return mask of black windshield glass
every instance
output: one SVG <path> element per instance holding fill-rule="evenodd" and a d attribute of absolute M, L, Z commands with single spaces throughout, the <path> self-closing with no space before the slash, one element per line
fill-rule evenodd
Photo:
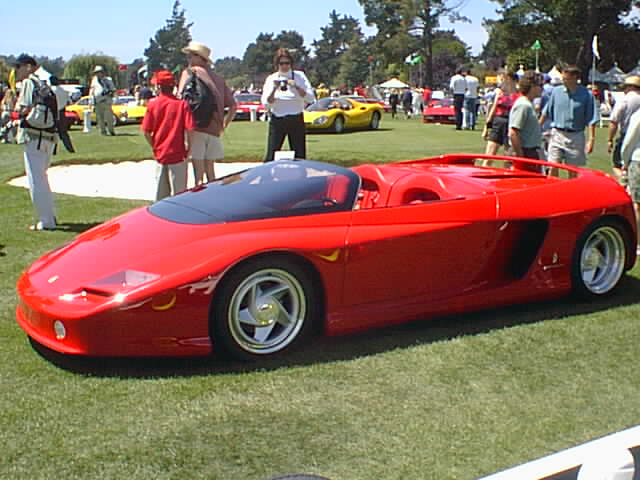
<path fill-rule="evenodd" d="M 161 218 L 179 223 L 196 224 L 206 224 L 343 211 L 351 210 L 355 202 L 356 193 L 360 185 L 360 177 L 350 170 L 324 163 L 309 161 L 279 161 L 268 163 L 215 181 L 190 190 L 176 196 L 164 199 L 150 206 L 148 211 Z"/>

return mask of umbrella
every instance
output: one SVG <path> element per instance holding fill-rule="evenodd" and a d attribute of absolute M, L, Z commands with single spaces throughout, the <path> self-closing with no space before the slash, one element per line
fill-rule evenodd
<path fill-rule="evenodd" d="M 393 78 L 379 85 L 379 87 L 384 88 L 407 88 L 410 86 L 408 85 L 397 78 Z"/>

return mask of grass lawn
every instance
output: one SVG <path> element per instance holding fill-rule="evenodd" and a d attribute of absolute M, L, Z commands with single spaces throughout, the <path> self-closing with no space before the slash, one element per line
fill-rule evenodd
<path fill-rule="evenodd" d="M 33 234 L 25 228 L 34 218 L 27 191 L 4 183 L 23 172 L 21 148 L 0 144 L 0 342 L 0 386 L 0 479 L 265 479 L 281 473 L 308 472 L 335 480 L 406 479 L 473 479 L 640 423 L 640 379 L 636 370 L 640 309 L 640 266 L 633 270 L 614 297 L 590 303 L 576 303 L 572 299 L 494 310 L 329 339 L 322 338 L 283 361 L 246 366 L 218 359 L 102 360 L 49 357 L 34 349 L 15 321 L 15 283 L 21 271 L 44 252 L 72 238 L 76 233 L 145 202 L 56 195 L 61 230 Z M 457 132 L 450 126 L 424 125 L 417 121 L 385 117 L 380 131 L 308 136 L 308 158 L 350 165 L 362 162 L 382 162 L 424 157 L 449 152 L 481 152 L 485 148 L 479 132 Z M 71 131 L 78 153 L 54 156 L 54 163 L 96 163 L 150 158 L 150 151 L 136 126 L 120 127 L 116 138 Z M 266 124 L 235 122 L 224 137 L 227 160 L 260 161 L 266 145 Z M 609 171 L 605 132 L 601 130 L 589 166 Z"/>

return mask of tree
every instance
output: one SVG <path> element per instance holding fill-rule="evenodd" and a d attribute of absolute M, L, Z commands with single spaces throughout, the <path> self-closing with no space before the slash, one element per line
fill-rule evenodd
<path fill-rule="evenodd" d="M 90 84 L 93 69 L 97 65 L 103 66 L 107 75 L 112 77 L 117 88 L 124 87 L 124 85 L 119 85 L 118 62 L 116 58 L 99 52 L 91 54 L 74 55 L 66 64 L 63 74 L 64 78 L 72 78 L 76 79 L 85 86 Z"/>
<path fill-rule="evenodd" d="M 236 57 L 225 57 L 222 59 L 218 59 L 214 64 L 214 70 L 225 79 L 226 83 L 232 88 L 239 88 L 246 87 L 251 83 L 248 79 L 244 66 L 241 60 Z"/>
<path fill-rule="evenodd" d="M 339 67 L 338 74 L 334 81 L 340 86 L 345 85 L 350 89 L 360 84 L 366 84 L 369 73 L 369 67 L 368 56 L 366 52 L 365 46 L 361 38 L 355 38 L 349 41 L 350 46 L 339 58 Z"/>
<path fill-rule="evenodd" d="M 502 6 L 502 19 L 485 22 L 489 35 L 489 41 L 485 47 L 483 57 L 505 56 L 510 64 L 520 62 L 532 66 L 533 53 L 529 49 L 535 40 L 539 40 L 543 47 L 540 60 L 545 69 L 558 61 L 578 64 L 584 72 L 583 80 L 587 81 L 587 73 L 592 63 L 592 38 L 597 34 L 601 41 L 606 40 L 607 48 L 601 50 L 604 66 L 609 67 L 616 61 L 630 69 L 635 63 L 639 55 L 636 46 L 640 40 L 637 19 L 624 19 L 634 7 L 640 7 L 640 0 L 586 0 L 578 3 L 573 0 L 492 0 Z"/>
<path fill-rule="evenodd" d="M 47 71 L 51 74 L 56 76 L 61 77 L 64 71 L 65 66 L 65 62 L 63 57 L 59 57 L 52 59 L 46 56 L 36 56 L 35 58 L 36 62 L 40 65 Z"/>
<path fill-rule="evenodd" d="M 161 69 L 166 69 L 173 72 L 185 68 L 187 64 L 185 55 L 182 50 L 191 40 L 190 28 L 194 23 L 187 23 L 184 9 L 180 9 L 180 2 L 177 0 L 173 3 L 172 15 L 166 22 L 166 26 L 157 31 L 154 38 L 150 40 L 149 48 L 145 49 L 144 54 L 148 60 L 148 64 L 149 72 L 154 72 Z"/>
<path fill-rule="evenodd" d="M 416 53 L 423 58 L 426 70 L 426 83 L 430 85 L 433 83 L 433 41 L 436 30 L 440 24 L 440 18 L 445 17 L 451 22 L 470 21 L 460 14 L 460 9 L 468 0 L 358 0 L 364 9 L 366 24 L 377 26 L 381 44 L 384 49 L 406 45 L 410 49 L 416 48 Z M 405 55 L 414 52 L 408 50 Z"/>
<path fill-rule="evenodd" d="M 243 58 L 243 63 L 252 82 L 257 83 L 261 83 L 273 70 L 273 58 L 278 48 L 287 48 L 294 57 L 297 68 L 306 68 L 308 61 L 308 51 L 304 46 L 304 38 L 297 31 L 282 31 L 275 39 L 273 33 L 260 33 L 254 42 L 250 44 L 246 49 Z"/>
<path fill-rule="evenodd" d="M 315 73 L 316 79 L 321 82 L 331 85 L 339 81 L 337 80 L 338 72 L 342 69 L 345 75 L 350 66 L 344 65 L 343 69 L 341 58 L 351 47 L 360 48 L 362 45 L 363 37 L 358 20 L 346 15 L 340 17 L 334 9 L 329 16 L 329 24 L 321 29 L 322 34 L 320 40 L 315 40 L 312 44 L 315 54 L 315 63 L 317 67 Z M 362 60 L 351 55 L 350 57 L 356 60 Z M 366 63 L 366 55 L 364 60 Z"/>

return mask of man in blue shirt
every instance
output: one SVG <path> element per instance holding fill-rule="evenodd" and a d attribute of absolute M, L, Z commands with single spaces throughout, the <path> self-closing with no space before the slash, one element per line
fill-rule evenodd
<path fill-rule="evenodd" d="M 545 120 L 550 119 L 552 128 L 548 154 L 548 161 L 562 163 L 578 166 L 586 165 L 586 155 L 592 153 L 595 139 L 596 126 L 599 121 L 599 114 L 594 97 L 588 89 L 578 83 L 581 71 L 576 65 L 569 65 L 561 69 L 563 85 L 554 88 L 540 118 L 540 124 L 544 124 Z M 587 141 L 584 131 L 587 127 L 589 134 Z"/>

